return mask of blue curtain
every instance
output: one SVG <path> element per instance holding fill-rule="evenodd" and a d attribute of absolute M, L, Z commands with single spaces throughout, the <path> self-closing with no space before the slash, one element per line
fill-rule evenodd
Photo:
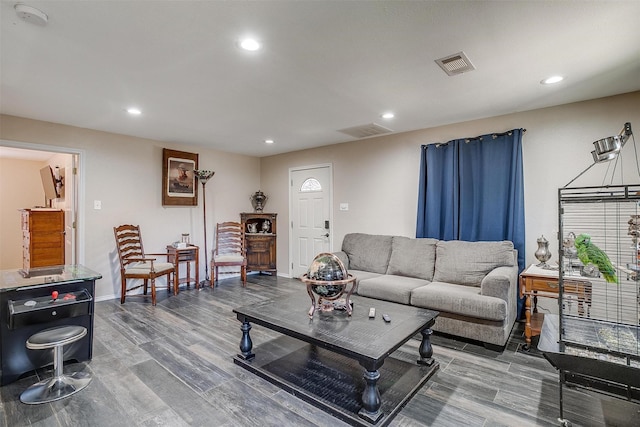
<path fill-rule="evenodd" d="M 486 241 L 511 240 L 518 251 L 518 263 L 520 272 L 525 268 L 525 236 L 522 152 L 522 128 L 499 134 L 489 134 L 473 138 L 452 140 L 445 144 L 431 144 L 422 146 L 417 226 L 416 237 L 429 237 L 444 240 Z M 523 301 L 519 301 L 518 314 L 522 313 Z"/>
<path fill-rule="evenodd" d="M 422 152 L 419 189 L 421 199 L 418 205 L 418 214 L 417 237 L 429 237 L 436 236 L 442 240 L 457 240 L 458 232 L 459 200 L 458 193 L 459 182 L 458 171 L 458 144 L 447 143 L 449 144 L 441 144 L 422 145 Z M 431 214 L 435 212 L 439 215 Z"/>

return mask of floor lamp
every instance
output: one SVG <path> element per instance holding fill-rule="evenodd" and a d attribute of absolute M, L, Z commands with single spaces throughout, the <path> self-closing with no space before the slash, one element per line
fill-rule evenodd
<path fill-rule="evenodd" d="M 206 197 L 205 186 L 207 182 L 215 173 L 214 171 L 204 170 L 194 170 L 194 173 L 197 179 L 202 183 L 203 193 L 202 197 L 203 199 L 203 212 L 204 234 L 205 263 L 205 280 L 200 283 L 203 285 L 211 285 L 210 277 L 208 270 L 208 258 L 207 237 L 206 214 Z"/>

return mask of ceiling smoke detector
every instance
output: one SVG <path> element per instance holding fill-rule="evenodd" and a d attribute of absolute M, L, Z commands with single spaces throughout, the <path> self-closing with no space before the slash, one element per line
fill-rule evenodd
<path fill-rule="evenodd" d="M 392 130 L 379 125 L 375 123 L 353 127 L 339 130 L 339 132 L 344 133 L 350 136 L 357 138 L 363 138 L 385 134 L 392 132 Z"/>
<path fill-rule="evenodd" d="M 436 63 L 444 70 L 447 75 L 452 76 L 475 70 L 474 66 L 464 52 L 461 51 L 455 54 L 451 55 L 435 60 Z"/>
<path fill-rule="evenodd" d="M 18 17 L 26 22 L 27 22 L 41 26 L 45 26 L 48 21 L 48 17 L 45 13 L 38 9 L 24 4 L 19 3 L 14 6 L 14 8 Z"/>

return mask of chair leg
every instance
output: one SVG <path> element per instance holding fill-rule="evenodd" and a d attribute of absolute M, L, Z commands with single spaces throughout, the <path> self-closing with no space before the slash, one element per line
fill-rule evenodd
<path fill-rule="evenodd" d="M 241 269 L 241 276 L 243 287 L 246 287 L 246 266 L 242 266 Z"/>
<path fill-rule="evenodd" d="M 156 304 L 156 293 L 155 278 L 152 278 L 151 281 L 151 287 L 152 305 L 155 306 Z"/>
<path fill-rule="evenodd" d="M 143 294 L 146 295 L 147 295 L 148 291 L 148 280 L 146 279 L 144 279 L 144 290 Z"/>
<path fill-rule="evenodd" d="M 216 266 L 211 268 L 212 272 L 211 285 L 210 285 L 213 289 L 215 286 L 216 282 L 218 279 L 218 267 L 216 264 Z"/>
<path fill-rule="evenodd" d="M 120 300 L 121 304 L 124 304 L 125 300 L 126 292 L 126 280 L 127 279 L 123 278 L 120 280 L 122 281 L 121 286 L 121 296 Z"/>
<path fill-rule="evenodd" d="M 174 295 L 178 295 L 179 291 L 179 275 L 177 269 L 176 270 L 173 274 L 173 279 Z M 190 265 L 187 265 L 187 268 L 190 268 Z"/>

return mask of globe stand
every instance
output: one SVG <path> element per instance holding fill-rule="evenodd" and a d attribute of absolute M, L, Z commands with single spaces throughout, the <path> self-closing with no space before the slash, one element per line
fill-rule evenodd
<path fill-rule="evenodd" d="M 356 287 L 356 279 L 353 275 L 348 274 L 348 279 L 327 281 L 310 279 L 305 273 L 301 278 L 301 281 L 306 284 L 307 290 L 312 302 L 308 315 L 312 319 L 317 308 L 324 312 L 329 312 L 333 311 L 334 305 L 333 301 L 340 299 L 344 293 L 349 283 L 352 283 L 347 292 L 345 299 L 345 309 L 349 318 L 352 314 L 352 305 L 350 298 Z M 316 303 L 315 294 L 319 295 Z"/>

